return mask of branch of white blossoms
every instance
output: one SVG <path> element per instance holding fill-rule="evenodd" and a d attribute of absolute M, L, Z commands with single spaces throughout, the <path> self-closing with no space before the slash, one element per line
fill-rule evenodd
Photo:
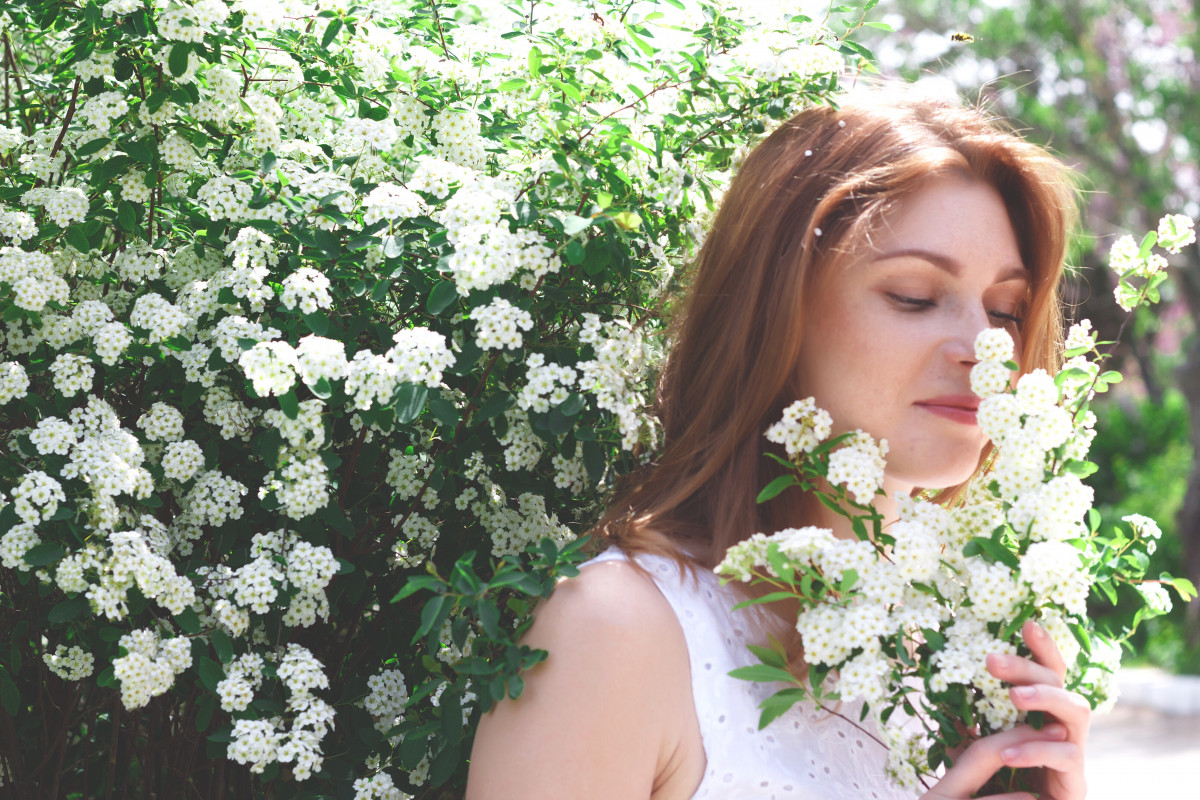
<path fill-rule="evenodd" d="M 1025 654 L 1018 633 L 1026 620 L 1035 619 L 1052 635 L 1068 666 L 1067 688 L 1082 694 L 1098 710 L 1115 702 L 1114 676 L 1124 643 L 1142 620 L 1171 610 L 1168 585 L 1186 602 L 1197 594 L 1189 581 L 1165 575 L 1147 578 L 1146 572 L 1161 531 L 1152 519 L 1136 514 L 1123 518 L 1126 528 L 1102 533 L 1091 489 L 1082 480 L 1097 469 L 1086 457 L 1095 435 L 1090 399 L 1120 379 L 1119 372 L 1103 372 L 1090 322 L 1074 324 L 1067 336 L 1067 361 L 1054 377 L 1039 368 L 1015 378 L 1014 344 L 1005 329 L 987 329 L 977 338 L 970 386 L 979 397 L 978 424 L 997 448 L 994 463 L 970 484 L 961 502 L 949 507 L 907 496 L 898 496 L 899 519 L 885 526 L 880 515 L 867 505 L 882 487 L 885 449 L 861 431 L 829 439 L 834 420 L 810 398 L 794 403 L 766 433 L 769 441 L 783 445 L 788 458 L 767 454 L 792 470 L 769 484 L 758 497 L 765 502 L 792 485 L 815 494 L 825 505 L 853 520 L 854 539 L 836 539 L 829 529 L 809 527 L 756 535 L 732 548 L 716 570 L 726 578 L 770 585 L 771 592 L 744 605 L 788 598 L 801 604 L 797 624 L 808 674 L 803 679 L 790 672 L 781 647 L 755 650 L 763 663 L 731 673 L 745 679 L 790 684 L 762 703 L 762 728 L 797 702 L 810 702 L 853 720 L 859 707 L 888 749 L 888 774 L 896 785 L 910 789 L 927 782 L 972 738 L 1012 727 L 1025 718 L 1010 701 L 1007 687 L 985 669 L 988 653 Z M 1173 252 L 1195 240 L 1189 219 L 1169 216 L 1140 249 L 1118 242 L 1122 286 L 1135 276 L 1147 279 L 1140 287 L 1125 289 L 1130 308 L 1157 300 L 1162 266 L 1147 267 L 1155 239 Z M 1087 600 L 1116 602 L 1119 594 L 1132 595 L 1129 614 L 1100 627 L 1087 616 Z"/>

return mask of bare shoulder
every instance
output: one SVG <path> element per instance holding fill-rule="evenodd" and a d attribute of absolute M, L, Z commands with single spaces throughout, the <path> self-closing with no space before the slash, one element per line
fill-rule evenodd
<path fill-rule="evenodd" d="M 578 576 L 561 581 L 549 599 L 539 608 L 523 643 L 549 651 L 547 660 L 525 673 L 526 686 L 519 700 L 504 700 L 481 719 L 472 754 L 467 795 L 470 800 L 554 797 L 650 797 L 693 710 L 686 643 L 673 609 L 649 577 L 625 561 L 604 561 L 584 567 Z"/>
<path fill-rule="evenodd" d="M 678 622 L 669 603 L 648 575 L 630 563 L 622 560 L 611 560 L 592 564 L 581 569 L 578 576 L 560 581 L 551 596 L 535 613 L 535 622 L 529 633 L 530 646 L 542 647 L 533 640 L 548 635 L 571 635 L 569 630 L 582 627 L 618 630 L 627 635 L 641 635 L 648 639 L 664 633 L 664 629 L 678 629 Z"/>

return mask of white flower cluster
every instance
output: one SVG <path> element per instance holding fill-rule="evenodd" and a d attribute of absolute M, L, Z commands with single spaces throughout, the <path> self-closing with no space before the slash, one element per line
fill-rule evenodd
<path fill-rule="evenodd" d="M 0 405 L 22 398 L 26 395 L 29 387 L 29 381 L 24 367 L 19 362 L 0 362 Z"/>
<path fill-rule="evenodd" d="M 148 536 L 161 524 L 149 517 L 142 517 L 143 530 L 115 532 L 109 535 L 110 550 L 95 546 L 82 549 L 64 558 L 57 569 L 56 580 L 63 592 L 85 592 L 94 611 L 111 619 L 121 619 L 128 613 L 127 598 L 129 590 L 136 586 L 142 594 L 173 614 L 179 614 L 196 602 L 196 591 L 187 576 L 178 575 L 173 565 L 164 552 L 156 552 Z M 99 578 L 95 583 L 86 582 L 84 574 L 93 570 Z"/>
<path fill-rule="evenodd" d="M 328 688 L 329 684 L 320 663 L 308 650 L 290 642 L 277 668 L 277 675 L 289 691 L 287 709 L 293 716 L 290 730 L 283 730 L 283 720 L 279 718 L 263 720 L 242 719 L 235 722 L 231 741 L 227 749 L 227 756 L 238 763 L 249 764 L 251 772 L 261 773 L 271 762 L 292 763 L 293 777 L 298 781 L 306 780 L 324 764 L 319 742 L 333 725 L 334 710 L 328 703 L 311 693 L 313 689 Z"/>
<path fill-rule="evenodd" d="M 1193 221 L 1189 216 L 1175 214 L 1164 216 L 1159 222 L 1157 230 L 1158 245 L 1172 254 L 1177 254 L 1186 246 L 1195 242 L 1196 238 Z"/>
<path fill-rule="evenodd" d="M 64 680 L 72 681 L 81 680 L 93 674 L 95 658 L 92 654 L 76 646 L 68 646 L 59 644 L 53 653 L 43 653 L 43 660 L 49 670 Z"/>
<path fill-rule="evenodd" d="M 254 691 L 261 687 L 263 677 L 264 659 L 256 653 L 248 653 L 239 656 L 226 667 L 226 677 L 218 683 L 217 692 L 222 710 L 229 712 L 244 711 L 254 698 Z"/>
<path fill-rule="evenodd" d="M 768 441 L 779 444 L 783 444 L 789 456 L 794 459 L 801 453 L 811 453 L 816 446 L 828 438 L 832 429 L 832 419 L 826 411 L 816 406 L 815 398 L 810 397 L 792 403 L 785 409 L 781 420 L 769 426 L 765 434 Z"/>
<path fill-rule="evenodd" d="M 86 99 L 80 106 L 78 114 L 91 128 L 103 131 L 108 130 L 111 126 L 113 121 L 128 112 L 129 106 L 122 92 L 112 91 L 106 91 Z"/>
<path fill-rule="evenodd" d="M 585 312 L 580 334 L 581 343 L 592 347 L 594 358 L 577 363 L 580 391 L 594 394 L 597 407 L 615 415 L 622 435 L 622 448 L 631 450 L 637 445 L 642 429 L 649 431 L 650 445 L 656 444 L 654 418 L 644 410 L 645 402 L 641 384 L 645 375 L 648 359 L 644 340 L 640 333 L 631 327 L 613 321 L 602 324 L 597 315 Z"/>
<path fill-rule="evenodd" d="M 283 281 L 283 290 L 280 300 L 287 309 L 299 308 L 303 314 L 313 314 L 319 309 L 329 309 L 333 300 L 329 291 L 330 281 L 326 276 L 314 269 L 308 267 L 304 267 L 288 275 Z"/>
<path fill-rule="evenodd" d="M 475 340 L 478 347 L 485 350 L 494 349 L 519 349 L 523 343 L 521 331 L 529 331 L 533 326 L 533 318 L 528 312 L 514 305 L 502 298 L 496 297 L 488 305 L 475 307 L 470 313 L 470 318 L 478 323 Z"/>
<path fill-rule="evenodd" d="M 48 302 L 66 303 L 69 295 L 69 287 L 50 257 L 43 253 L 27 252 L 15 247 L 2 247 L 0 251 L 0 282 L 12 285 L 14 304 L 19 308 L 40 313 Z M 9 350 L 14 352 L 13 334 L 16 328 L 9 326 Z"/>
<path fill-rule="evenodd" d="M 192 665 L 191 642 L 187 637 L 160 639 L 158 634 L 150 629 L 138 629 L 120 637 L 119 646 L 127 653 L 113 661 L 114 675 L 121 684 L 121 697 L 124 707 L 131 710 L 143 707 L 153 698 L 166 692 L 172 685 L 176 676 Z"/>
<path fill-rule="evenodd" d="M 830 454 L 827 479 L 831 484 L 844 486 L 860 504 L 869 504 L 882 487 L 884 478 L 885 458 L 888 451 L 887 440 L 877 442 L 868 434 L 858 429 L 852 438 Z"/>
<path fill-rule="evenodd" d="M 0 235 L 12 239 L 16 245 L 37 235 L 38 229 L 32 216 L 26 212 L 2 210 L 0 214 Z"/>
<path fill-rule="evenodd" d="M 547 363 L 542 353 L 530 353 L 525 360 L 528 367 L 526 383 L 517 399 L 517 405 L 521 408 L 541 413 L 548 412 L 552 406 L 557 406 L 566 400 L 572 387 L 576 385 L 577 373 L 573 368 L 561 366 L 554 362 Z"/>
<path fill-rule="evenodd" d="M 403 721 L 405 709 L 409 699 L 409 695 L 403 673 L 394 669 L 386 669 L 368 678 L 367 683 L 369 690 L 363 701 L 364 708 L 374 719 L 374 727 L 381 733 L 385 733 Z"/>
<path fill-rule="evenodd" d="M 168 404 L 161 402 L 156 402 L 151 405 L 150 410 L 145 413 L 138 419 L 137 423 L 150 441 L 174 442 L 182 440 L 184 433 L 182 413 Z"/>
<path fill-rule="evenodd" d="M 355 792 L 353 800 L 403 800 L 406 796 L 395 786 L 391 776 L 383 772 L 379 772 L 368 778 L 359 778 L 354 781 L 353 788 Z"/>
<path fill-rule="evenodd" d="M 357 353 L 349 364 L 345 392 L 355 398 L 355 408 L 368 411 L 374 403 L 388 404 L 400 383 L 420 383 L 434 388 L 440 383 L 443 371 L 453 365 L 455 359 L 443 336 L 425 327 L 399 330 L 393 337 L 395 345 L 382 356 L 364 350 Z"/>
<path fill-rule="evenodd" d="M 362 202 L 364 224 L 370 226 L 382 220 L 395 221 L 424 215 L 430 212 L 427 204 L 414 192 L 402 186 L 390 183 L 384 183 L 379 185 L 366 195 Z"/>

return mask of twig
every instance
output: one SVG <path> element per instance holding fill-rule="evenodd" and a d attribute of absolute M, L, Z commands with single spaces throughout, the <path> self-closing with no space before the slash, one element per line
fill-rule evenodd
<path fill-rule="evenodd" d="M 61 147 L 76 107 L 77 98 L 81 84 L 80 78 L 76 77 L 74 81 L 73 90 L 60 132 L 53 146 L 49 155 L 52 160 Z"/>

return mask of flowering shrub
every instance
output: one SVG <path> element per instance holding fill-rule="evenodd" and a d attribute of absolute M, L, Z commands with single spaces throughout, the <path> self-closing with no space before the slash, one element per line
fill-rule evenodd
<path fill-rule="evenodd" d="M 887 526 L 869 502 L 882 491 L 887 445 L 858 430 L 830 439 L 833 419 L 810 398 L 793 403 L 766 433 L 767 440 L 783 445 L 788 458 L 769 454 L 791 469 L 760 492 L 760 503 L 795 485 L 818 494 L 825 505 L 851 520 L 856 539 L 835 539 L 830 529 L 809 527 L 756 535 L 731 548 L 717 571 L 728 578 L 768 584 L 776 591 L 742 605 L 788 598 L 800 602 L 798 622 L 810 673 L 806 682 L 792 677 L 781 649 L 756 648 L 763 663 L 734 671 L 739 678 L 792 684 L 763 702 L 762 727 L 801 700 L 811 700 L 839 714 L 837 701 L 862 701 L 889 753 L 888 774 L 902 788 L 925 786 L 968 738 L 1009 728 L 1026 718 L 1012 703 L 1007 686 L 986 670 L 988 653 L 1028 654 L 1017 634 L 1028 619 L 1036 619 L 1054 639 L 1067 667 L 1066 685 L 1101 710 L 1116 700 L 1113 682 L 1122 647 L 1141 620 L 1171 611 L 1170 585 L 1185 602 L 1197 595 L 1189 580 L 1145 574 L 1161 533 L 1153 519 L 1137 514 L 1123 517 L 1127 529 L 1102 534 L 1091 488 L 1081 481 L 1097 469 L 1086 457 L 1095 433 L 1090 401 L 1122 376 L 1099 368 L 1105 359 L 1086 319 L 1067 332 L 1065 364 L 1055 377 L 1038 368 L 1013 381 L 1014 345 L 1008 332 L 998 328 L 979 333 L 970 378 L 973 392 L 980 397 L 977 422 L 999 452 L 994 465 L 971 483 L 962 502 L 951 507 L 899 495 L 899 519 Z M 1172 214 L 1139 245 L 1129 236 L 1116 242 L 1111 263 L 1118 276 L 1117 296 L 1129 310 L 1157 301 L 1166 257 L 1152 252 L 1156 243 L 1173 254 L 1196 240 L 1191 219 Z M 1134 586 L 1143 601 L 1113 628 L 1095 625 L 1087 616 L 1088 597 L 1116 605 L 1119 586 Z M 1017 778 L 1010 773 L 995 790 L 1013 791 Z"/>
<path fill-rule="evenodd" d="M 815 22 L 782 3 L 670 3 L 669 17 L 650 4 L 381 2 L 345 5 L 300 0 L 89 0 L 78 4 L 0 3 L 5 103 L 0 145 L 0 559 L 0 782 L 9 797 L 111 796 L 115 781 L 139 797 L 187 784 L 187 795 L 392 798 L 419 791 L 429 797 L 462 785 L 474 721 L 497 699 L 522 693 L 520 673 L 546 655 L 516 644 L 533 603 L 581 558 L 576 534 L 591 524 L 613 479 L 656 443 L 656 421 L 647 413 L 666 287 L 697 246 L 730 171 L 758 136 L 802 106 L 828 100 L 845 68 L 863 68 L 869 55 L 846 37 L 862 23 L 860 12 L 840 11 Z"/>

